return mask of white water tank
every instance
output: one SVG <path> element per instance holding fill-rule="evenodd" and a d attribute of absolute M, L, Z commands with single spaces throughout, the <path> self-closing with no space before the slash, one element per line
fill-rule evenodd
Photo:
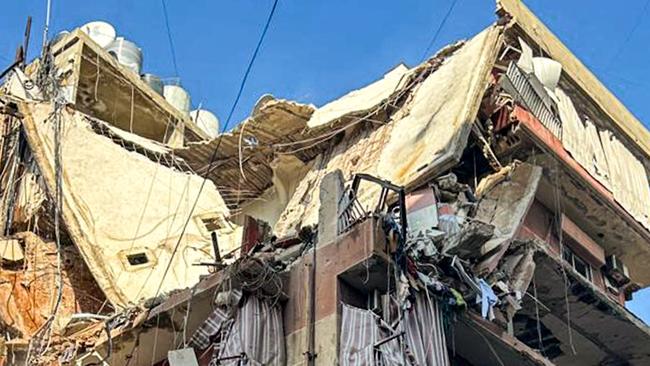
<path fill-rule="evenodd" d="M 175 108 L 183 113 L 183 114 L 188 115 L 190 106 L 190 97 L 188 93 L 181 87 L 177 85 L 165 85 L 163 90 L 164 98 Z"/>
<path fill-rule="evenodd" d="M 115 28 L 110 24 L 106 22 L 102 21 L 95 21 L 85 24 L 79 28 L 90 37 L 94 41 L 103 48 L 105 48 L 115 40 L 116 34 Z"/>
<path fill-rule="evenodd" d="M 160 77 L 150 73 L 146 73 L 142 75 L 141 74 L 141 79 L 150 87 L 157 93 L 161 95 L 164 95 L 164 85 Z"/>
<path fill-rule="evenodd" d="M 209 111 L 202 109 L 198 109 L 190 112 L 190 117 L 196 124 L 200 128 L 207 134 L 212 138 L 218 136 L 219 132 L 220 125 L 219 120 L 214 114 Z"/>
<path fill-rule="evenodd" d="M 51 44 L 54 45 L 61 41 L 62 40 L 71 33 L 63 29 L 63 31 L 61 31 L 52 39 Z"/>
<path fill-rule="evenodd" d="M 107 51 L 116 58 L 119 63 L 139 75 L 142 64 L 142 51 L 136 44 L 122 37 L 118 37 L 106 47 Z"/>

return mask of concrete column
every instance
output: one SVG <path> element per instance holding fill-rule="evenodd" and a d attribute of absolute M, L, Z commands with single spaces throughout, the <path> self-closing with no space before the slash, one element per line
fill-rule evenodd
<path fill-rule="evenodd" d="M 320 201 L 318 227 L 318 242 L 320 247 L 334 242 L 337 236 L 337 226 L 339 202 L 343 194 L 344 188 L 344 178 L 342 172 L 338 169 L 325 175 L 321 181 L 319 195 Z"/>

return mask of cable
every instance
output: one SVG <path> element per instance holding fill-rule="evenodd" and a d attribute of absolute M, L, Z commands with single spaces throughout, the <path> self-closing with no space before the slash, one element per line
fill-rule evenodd
<path fill-rule="evenodd" d="M 424 61 L 431 48 L 434 44 L 441 32 L 449 17 L 458 1 L 459 0 L 453 0 L 448 10 L 435 32 L 433 37 L 422 55 L 420 59 L 420 63 Z"/>
<path fill-rule="evenodd" d="M 54 138 L 54 157 L 55 185 L 53 194 L 54 198 L 54 211 L 55 241 L 57 252 L 57 262 L 56 266 L 57 276 L 57 289 L 55 301 L 53 305 L 51 314 L 42 326 L 33 336 L 30 340 L 27 351 L 26 362 L 28 365 L 33 360 L 34 342 L 37 341 L 47 340 L 44 346 L 38 353 L 37 358 L 42 357 L 48 350 L 51 344 L 52 326 L 63 300 L 63 288 L 62 261 L 61 224 L 63 204 L 63 179 L 62 156 L 62 139 L 63 127 L 62 110 L 65 106 L 65 102 L 60 95 L 60 87 L 55 76 L 57 73 L 57 68 L 52 63 L 52 56 L 50 47 L 46 47 L 44 56 L 39 78 L 41 89 L 48 92 L 52 97 L 54 101 L 54 109 L 48 120 L 53 120 Z M 39 346 L 43 346 L 41 342 Z"/>
<path fill-rule="evenodd" d="M 240 86 L 235 100 L 232 106 L 226 121 L 223 131 L 227 131 L 227 127 L 231 119 L 235 109 L 239 101 L 244 88 L 245 84 L 250 73 L 251 69 L 260 49 L 274 14 L 279 0 L 274 0 L 274 2 L 259 40 L 253 54 L 246 70 Z M 219 138 L 219 143 L 221 140 Z"/>
<path fill-rule="evenodd" d="M 274 0 L 274 2 L 263 29 L 253 54 L 248 64 L 247 68 L 243 77 L 236 97 L 231 108 L 227 119 L 224 125 L 224 131 L 227 131 L 230 122 L 235 109 L 239 101 L 248 77 L 262 45 L 278 4 L 278 0 Z M 173 250 L 170 258 L 164 271 L 154 297 L 158 296 L 171 266 L 175 255 L 177 252 L 185 232 L 192 218 L 193 213 L 197 205 L 202 192 L 208 179 L 207 176 L 204 176 L 198 192 Z M 221 134 L 213 151 L 210 158 L 207 171 L 211 171 L 217 155 L 223 136 L 223 134 Z"/>
<path fill-rule="evenodd" d="M 616 52 L 606 65 L 605 69 L 609 69 L 612 63 L 617 59 L 620 54 L 625 48 L 635 33 L 645 17 L 647 11 L 650 4 L 650 0 L 646 0 L 646 1 L 642 9 L 637 18 L 635 23 L 629 32 L 624 40 L 620 45 Z"/>
<path fill-rule="evenodd" d="M 539 313 L 539 305 L 537 299 L 537 293 L 536 282 L 534 274 L 533 275 L 532 282 L 534 294 L 535 306 L 536 326 L 537 330 L 538 342 L 538 346 L 541 353 L 545 356 L 543 340 L 541 328 L 541 323 Z"/>
<path fill-rule="evenodd" d="M 179 77 L 175 50 L 171 33 L 167 9 L 165 0 L 161 0 L 166 28 L 168 39 L 170 46 L 170 50 L 172 58 L 173 65 L 174 67 L 175 77 Z"/>

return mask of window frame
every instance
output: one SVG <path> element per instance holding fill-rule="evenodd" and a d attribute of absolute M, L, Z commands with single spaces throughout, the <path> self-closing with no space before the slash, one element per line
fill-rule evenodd
<path fill-rule="evenodd" d="M 564 245 L 562 249 L 562 259 L 566 262 L 571 265 L 575 272 L 588 281 L 592 283 L 594 282 L 593 277 L 593 270 L 591 265 L 585 260 L 575 254 L 575 252 L 565 245 Z M 585 268 L 584 274 L 577 266 L 581 266 Z"/>

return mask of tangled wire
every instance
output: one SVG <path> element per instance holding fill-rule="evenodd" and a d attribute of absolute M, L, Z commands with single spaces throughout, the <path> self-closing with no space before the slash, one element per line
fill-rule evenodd
<path fill-rule="evenodd" d="M 269 300 L 275 306 L 282 295 L 283 289 L 282 281 L 277 272 L 268 261 L 258 257 L 250 256 L 246 256 L 237 260 L 226 268 L 225 278 L 230 279 L 230 282 L 241 286 L 242 291 L 253 294 L 261 299 Z"/>

